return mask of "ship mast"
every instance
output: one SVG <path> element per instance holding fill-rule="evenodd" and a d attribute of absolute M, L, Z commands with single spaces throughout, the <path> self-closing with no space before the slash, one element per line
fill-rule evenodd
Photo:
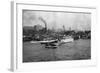
<path fill-rule="evenodd" d="M 65 26 L 63 24 L 63 29 L 65 33 Z"/>

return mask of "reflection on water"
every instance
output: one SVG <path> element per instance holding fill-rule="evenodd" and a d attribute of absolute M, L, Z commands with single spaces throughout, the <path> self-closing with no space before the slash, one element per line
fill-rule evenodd
<path fill-rule="evenodd" d="M 77 40 L 73 42 L 64 44 L 60 46 L 57 46 L 59 47 L 55 49 L 49 48 L 50 49 L 46 48 L 45 49 L 45 45 L 37 44 L 33 43 L 35 44 L 28 42 L 24 42 L 23 45 L 23 62 L 33 62 L 48 61 L 52 61 L 67 60 L 77 60 L 90 59 L 91 57 L 91 40 L 83 40 L 79 39 L 81 40 Z"/>

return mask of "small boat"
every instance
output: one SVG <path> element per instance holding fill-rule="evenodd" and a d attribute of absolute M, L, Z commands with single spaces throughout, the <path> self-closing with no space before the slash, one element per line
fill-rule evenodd
<path fill-rule="evenodd" d="M 56 49 L 58 47 L 57 42 L 58 44 L 58 40 L 46 40 L 44 41 L 32 41 L 29 43 L 35 43 L 44 44 L 45 46 L 45 48 L 49 48 Z"/>
<path fill-rule="evenodd" d="M 45 40 L 43 41 L 30 41 L 30 43 L 36 43 L 45 44 L 52 43 L 56 43 L 58 41 L 56 40 Z"/>
<path fill-rule="evenodd" d="M 62 38 L 60 42 L 63 43 L 73 42 L 75 40 L 70 36 L 64 36 L 63 39 Z"/>

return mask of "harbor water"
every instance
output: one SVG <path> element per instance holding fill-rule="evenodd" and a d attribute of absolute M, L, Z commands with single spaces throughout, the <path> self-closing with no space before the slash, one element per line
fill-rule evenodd
<path fill-rule="evenodd" d="M 60 61 L 67 60 L 65 61 L 70 60 L 84 60 L 91 59 L 91 41 L 90 39 L 86 39 L 82 40 L 84 39 L 78 39 L 80 40 L 75 40 L 72 42 L 63 44 L 59 46 L 55 49 L 51 48 L 45 48 L 45 45 L 40 45 L 42 44 L 37 43 L 23 42 L 23 62 L 37 62 L 52 61 Z"/>

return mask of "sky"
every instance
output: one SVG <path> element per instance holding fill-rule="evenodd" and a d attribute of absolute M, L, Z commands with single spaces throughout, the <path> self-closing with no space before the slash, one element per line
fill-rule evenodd
<path fill-rule="evenodd" d="M 71 28 L 73 30 L 90 30 L 91 28 L 91 14 L 89 13 L 83 13 L 69 12 L 60 12 L 46 11 L 41 11 L 27 10 L 23 10 L 23 17 L 22 18 L 23 22 L 23 26 L 31 26 L 38 25 L 38 24 L 44 27 L 45 26 L 44 22 L 39 19 L 40 18 L 41 18 L 46 21 L 47 24 L 47 28 L 50 29 L 63 29 L 63 25 L 65 28 L 65 30 L 69 30 Z"/>

